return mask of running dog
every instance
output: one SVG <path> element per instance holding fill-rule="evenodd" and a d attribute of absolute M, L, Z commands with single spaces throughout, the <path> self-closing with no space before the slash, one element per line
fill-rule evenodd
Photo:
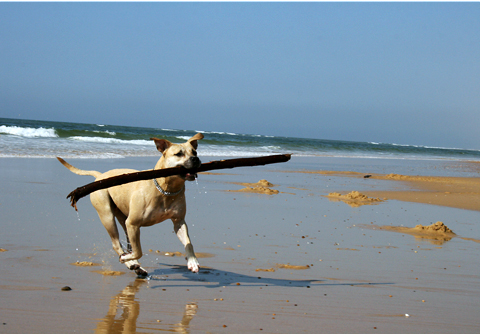
<path fill-rule="evenodd" d="M 189 237 L 187 225 L 185 221 L 186 211 L 185 188 L 185 181 L 194 181 L 197 175 L 187 173 L 163 178 L 133 182 L 93 192 L 90 196 L 91 202 L 97 212 L 102 223 L 111 237 L 113 248 L 119 256 L 119 261 L 135 272 L 139 276 L 148 276 L 148 272 L 142 268 L 137 260 L 141 258 L 143 254 L 140 242 L 140 227 L 151 226 L 168 219 L 172 220 L 175 232 L 185 248 L 188 269 L 194 273 L 199 271 L 199 264 Z M 165 139 L 151 138 L 162 155 L 156 164 L 155 169 L 183 166 L 187 169 L 198 168 L 201 164 L 196 151 L 198 145 L 197 141 L 204 138 L 203 134 L 198 133 L 182 144 L 174 144 Z M 138 171 L 127 169 L 116 169 L 101 173 L 97 171 L 85 171 L 72 166 L 62 159 L 57 157 L 60 162 L 73 173 L 80 175 L 87 175 L 95 177 L 97 181 L 114 176 Z M 115 218 L 122 227 L 126 234 L 128 246 L 126 251 L 122 248 Z"/>

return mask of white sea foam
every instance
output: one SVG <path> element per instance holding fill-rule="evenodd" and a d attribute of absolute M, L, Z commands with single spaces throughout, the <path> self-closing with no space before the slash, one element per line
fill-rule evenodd
<path fill-rule="evenodd" d="M 24 154 L 18 153 L 16 154 L 12 153 L 8 153 L 4 154 L 0 152 L 0 158 L 56 158 L 58 155 L 65 159 L 117 159 L 124 158 L 128 155 L 123 155 L 111 153 L 90 153 L 78 154 L 77 152 L 73 153 L 48 154 L 34 154 L 36 153 Z"/>
<path fill-rule="evenodd" d="M 72 136 L 74 137 L 69 137 L 70 140 L 73 140 L 85 142 L 101 143 L 112 144 L 127 144 L 134 145 L 151 146 L 152 142 L 151 141 L 143 140 L 123 140 L 114 138 L 92 137 L 76 136 Z"/>
<path fill-rule="evenodd" d="M 281 150 L 281 147 L 279 146 L 263 146 L 262 148 L 268 151 L 273 151 L 271 150 L 276 151 Z"/>
<path fill-rule="evenodd" d="M 278 153 L 277 147 L 272 146 L 252 147 L 242 147 L 226 145 L 225 146 L 211 145 L 200 145 L 197 149 L 199 156 L 208 156 L 243 157 L 251 157 L 262 156 L 270 154 Z M 295 154 L 298 156 L 302 156 L 304 154 Z M 307 156 L 310 155 L 311 156 L 313 154 L 306 154 Z"/>
<path fill-rule="evenodd" d="M 390 144 L 386 144 L 389 145 L 403 147 L 408 147 L 424 149 L 446 150 L 464 151 L 479 152 L 480 150 L 472 149 L 468 149 L 451 147 L 431 146 L 419 145 L 399 144 L 394 143 Z"/>
<path fill-rule="evenodd" d="M 190 136 L 176 136 L 176 138 L 187 141 L 188 140 L 192 137 Z"/>
<path fill-rule="evenodd" d="M 101 131 L 95 130 L 91 132 L 98 133 L 104 133 L 114 136 L 116 135 L 116 132 L 112 131 L 107 131 L 109 130 L 105 131 Z"/>
<path fill-rule="evenodd" d="M 205 134 L 212 134 L 229 135 L 236 136 L 240 135 L 240 134 L 228 132 L 224 132 L 210 131 L 206 131 L 196 130 L 196 132 L 199 132 Z"/>
<path fill-rule="evenodd" d="M 54 128 L 46 129 L 48 128 L 34 128 L 26 127 L 8 126 L 2 125 L 0 128 L 0 133 L 13 135 L 32 138 L 35 137 L 49 137 L 53 138 L 58 136 L 56 133 Z"/>

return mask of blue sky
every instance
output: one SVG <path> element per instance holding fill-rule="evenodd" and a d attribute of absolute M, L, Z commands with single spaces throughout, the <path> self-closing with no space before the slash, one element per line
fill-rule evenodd
<path fill-rule="evenodd" d="M 4 117 L 247 133 L 301 137 L 480 149 L 480 3 L 148 3 L 0 3 L 0 117 Z"/>

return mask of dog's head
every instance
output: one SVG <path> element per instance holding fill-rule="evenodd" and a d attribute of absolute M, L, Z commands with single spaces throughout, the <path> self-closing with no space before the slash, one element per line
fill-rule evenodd
<path fill-rule="evenodd" d="M 197 168 L 201 165 L 201 161 L 197 156 L 196 150 L 198 146 L 198 141 L 204 138 L 203 134 L 198 133 L 182 144 L 174 144 L 167 140 L 155 138 L 151 138 L 155 143 L 158 151 L 162 153 L 162 157 L 157 164 L 158 168 L 167 168 L 179 166 L 182 166 L 188 169 Z M 185 180 L 192 181 L 196 179 L 196 175 L 187 173 L 188 174 L 182 176 Z"/>

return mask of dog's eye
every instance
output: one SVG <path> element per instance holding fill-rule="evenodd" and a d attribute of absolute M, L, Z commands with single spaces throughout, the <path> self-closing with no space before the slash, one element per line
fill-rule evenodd
<path fill-rule="evenodd" d="M 180 157 L 182 157 L 184 155 L 182 151 L 181 151 L 177 153 L 176 152 L 175 156 Z"/>
<path fill-rule="evenodd" d="M 192 150 L 192 154 L 193 156 L 197 156 L 197 152 L 194 150 Z"/>

